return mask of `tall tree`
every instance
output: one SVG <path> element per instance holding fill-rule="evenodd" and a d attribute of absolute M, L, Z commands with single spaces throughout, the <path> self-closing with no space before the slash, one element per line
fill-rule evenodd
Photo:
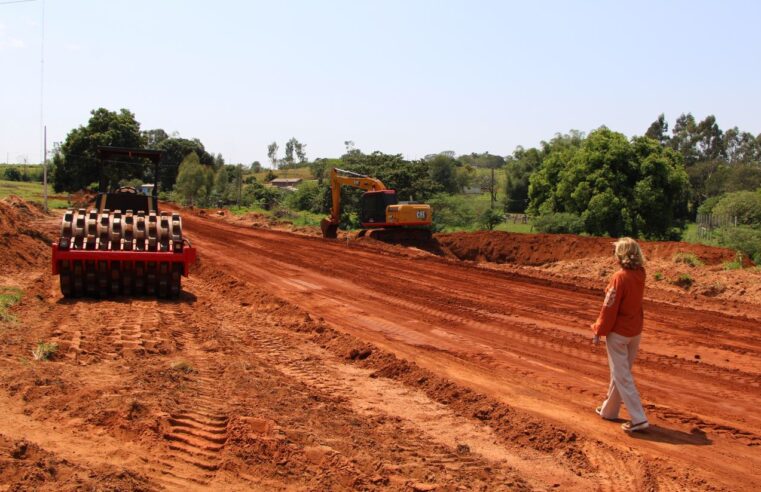
<path fill-rule="evenodd" d="M 91 116 L 86 126 L 81 126 L 69 132 L 58 153 L 54 156 L 54 167 L 53 184 L 56 191 L 75 191 L 85 188 L 90 184 L 98 181 L 100 174 L 99 163 L 96 157 L 97 146 L 142 147 L 144 142 L 140 130 L 140 125 L 133 113 L 126 109 L 122 109 L 117 112 L 101 108 L 91 111 Z M 145 163 L 114 158 L 104 166 L 104 174 L 110 186 L 116 186 L 120 181 L 144 177 L 148 169 Z"/>
<path fill-rule="evenodd" d="M 277 154 L 279 147 L 276 142 L 272 142 L 272 143 L 268 145 L 268 157 L 271 161 L 272 169 L 277 168 L 278 161 Z"/>
<path fill-rule="evenodd" d="M 668 130 L 668 123 L 665 118 L 665 116 L 662 112 L 658 117 L 650 126 L 647 130 L 645 134 L 646 137 L 651 138 L 657 141 L 662 145 L 664 145 L 669 141 Z"/>
<path fill-rule="evenodd" d="M 294 162 L 294 151 L 295 147 L 294 144 L 295 138 L 291 138 L 286 142 L 284 150 L 284 156 L 283 161 L 286 166 L 291 166 Z"/>
<path fill-rule="evenodd" d="M 179 168 L 175 190 L 183 200 L 191 205 L 203 204 L 210 193 L 213 182 L 213 174 L 210 166 L 206 166 L 202 165 L 197 154 L 193 152 L 184 158 Z"/>
<path fill-rule="evenodd" d="M 529 189 L 530 203 L 529 209 L 533 214 L 570 213 L 582 217 L 586 232 L 597 235 L 619 236 L 623 235 L 642 236 L 655 239 L 669 239 L 678 237 L 686 219 L 689 181 L 679 154 L 649 138 L 637 137 L 630 142 L 621 134 L 603 127 L 594 131 L 578 146 L 560 147 L 549 152 L 538 171 L 531 176 Z"/>

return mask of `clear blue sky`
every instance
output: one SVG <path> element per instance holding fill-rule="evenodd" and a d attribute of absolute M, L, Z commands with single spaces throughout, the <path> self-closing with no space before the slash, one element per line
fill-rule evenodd
<path fill-rule="evenodd" d="M 70 129 L 86 123 L 91 108 L 131 109 L 144 129 L 158 128 L 201 139 L 210 152 L 222 153 L 228 163 L 266 161 L 266 145 L 276 139 L 281 145 L 293 135 L 304 143 L 309 158 L 341 155 L 344 140 L 353 140 L 362 151 L 379 150 L 415 158 L 438 151 L 511 153 L 517 145 L 532 146 L 570 128 L 588 131 L 604 124 L 627 135 L 640 134 L 663 111 L 671 123 L 683 111 L 700 118 L 714 113 L 723 129 L 734 126 L 758 134 L 761 128 L 761 1 L 665 1 L 629 2 L 597 1 L 313 1 L 47 0 L 45 6 L 44 116 L 50 142 L 63 140 Z M 40 161 L 41 153 L 40 105 L 41 1 L 9 4 L 0 1 L 0 159 Z"/>

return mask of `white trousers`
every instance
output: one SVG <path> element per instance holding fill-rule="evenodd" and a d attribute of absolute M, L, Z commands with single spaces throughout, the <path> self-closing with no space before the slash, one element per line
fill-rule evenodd
<path fill-rule="evenodd" d="M 601 417 L 608 419 L 617 419 L 622 401 L 626 406 L 632 422 L 636 424 L 647 421 L 631 371 L 639 347 L 641 336 L 627 337 L 612 332 L 606 336 L 606 342 L 611 378 L 607 398 L 602 406 Z"/>

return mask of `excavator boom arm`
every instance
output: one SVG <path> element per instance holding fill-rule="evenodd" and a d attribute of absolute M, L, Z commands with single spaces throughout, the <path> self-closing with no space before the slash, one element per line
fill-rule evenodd
<path fill-rule="evenodd" d="M 341 186 L 343 185 L 370 191 L 379 191 L 387 189 L 383 183 L 378 179 L 344 170 L 333 168 L 331 172 L 331 194 L 332 202 L 330 218 L 331 222 L 337 224 L 340 222 L 340 210 Z"/>

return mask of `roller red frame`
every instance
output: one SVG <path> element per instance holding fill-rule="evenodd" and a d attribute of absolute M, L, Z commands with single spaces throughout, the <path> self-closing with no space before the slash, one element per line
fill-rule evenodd
<path fill-rule="evenodd" d="M 82 249 L 66 250 L 61 250 L 57 243 L 52 243 L 52 267 L 53 275 L 59 275 L 59 261 L 101 261 L 138 263 L 136 262 L 177 263 L 184 264 L 183 276 L 188 277 L 190 265 L 196 261 L 196 249 L 191 246 L 184 246 L 182 252 L 136 251 L 86 250 Z"/>

